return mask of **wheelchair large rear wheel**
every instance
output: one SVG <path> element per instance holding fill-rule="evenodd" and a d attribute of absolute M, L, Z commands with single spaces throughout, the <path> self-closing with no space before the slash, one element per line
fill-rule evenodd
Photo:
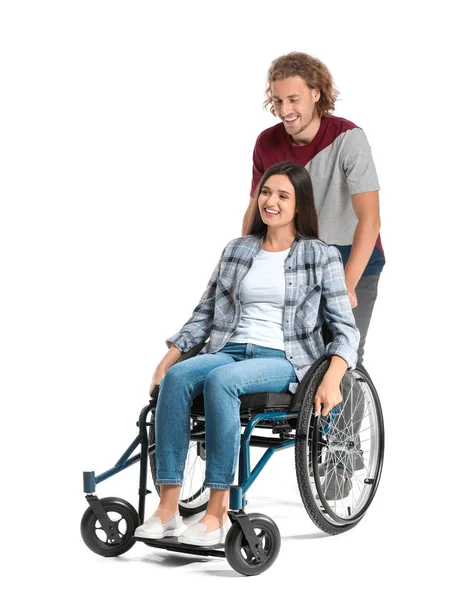
<path fill-rule="evenodd" d="M 206 510 L 208 503 L 210 492 L 203 484 L 205 477 L 205 443 L 191 440 L 190 444 L 184 474 L 184 479 L 179 502 L 179 511 L 181 516 L 186 517 Z M 153 451 L 149 456 L 150 467 L 153 481 L 157 492 L 160 496 L 160 485 L 156 484 L 156 455 Z M 149 446 L 155 445 L 155 411 L 152 412 L 152 422 L 149 428 Z"/>
<path fill-rule="evenodd" d="M 354 370 L 346 372 L 341 383 L 342 402 L 327 417 L 315 416 L 314 403 L 315 394 L 328 368 L 329 359 L 314 366 L 306 376 L 301 407 L 296 429 L 295 461 L 298 484 L 304 505 L 312 521 L 321 529 L 330 534 L 337 534 L 351 529 L 363 518 L 376 493 L 382 469 L 384 449 L 384 427 L 381 406 L 376 390 L 366 370 L 360 364 Z"/>

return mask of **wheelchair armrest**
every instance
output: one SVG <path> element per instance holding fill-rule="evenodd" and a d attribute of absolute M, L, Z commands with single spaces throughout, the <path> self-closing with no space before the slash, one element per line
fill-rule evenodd
<path fill-rule="evenodd" d="M 176 361 L 177 363 L 192 357 L 198 354 L 203 347 L 204 347 L 206 342 L 203 342 L 193 347 L 189 350 L 186 352 L 181 354 L 180 358 Z"/>
<path fill-rule="evenodd" d="M 203 347 L 204 347 L 206 342 L 203 342 L 193 347 L 185 353 L 182 353 L 180 357 L 176 362 L 177 363 L 192 357 L 198 354 Z M 153 389 L 150 395 L 151 399 L 156 401 L 158 397 L 160 386 L 158 383 Z"/>

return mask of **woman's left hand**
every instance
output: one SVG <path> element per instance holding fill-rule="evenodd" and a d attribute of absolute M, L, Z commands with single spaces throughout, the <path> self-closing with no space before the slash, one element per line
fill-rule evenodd
<path fill-rule="evenodd" d="M 326 416 L 332 408 L 342 401 L 342 396 L 340 391 L 339 382 L 334 379 L 331 379 L 324 377 L 315 395 L 315 413 L 318 414 L 322 404 L 322 416 Z"/>

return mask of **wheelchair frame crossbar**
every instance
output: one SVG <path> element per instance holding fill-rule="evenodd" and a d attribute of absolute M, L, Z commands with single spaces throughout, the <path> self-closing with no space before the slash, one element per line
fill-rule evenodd
<path fill-rule="evenodd" d="M 274 453 L 279 450 L 294 446 L 294 439 L 280 439 L 260 437 L 254 442 L 252 435 L 253 429 L 257 426 L 260 421 L 270 421 L 277 422 L 298 417 L 298 413 L 290 413 L 282 411 L 270 413 L 258 413 L 251 418 L 242 435 L 240 450 L 238 486 L 231 486 L 230 491 L 230 500 L 229 504 L 230 510 L 240 511 L 246 505 L 245 494 L 261 472 Z M 250 446 L 269 447 L 252 470 L 250 464 Z"/>
<path fill-rule="evenodd" d="M 137 447 L 140 443 L 140 434 L 131 445 L 127 451 L 115 465 L 114 467 L 96 476 L 94 471 L 87 472 L 83 472 L 83 483 L 84 493 L 95 493 L 95 486 L 139 461 L 141 456 L 139 453 L 128 459 L 130 455 Z M 155 444 L 149 452 L 150 455 L 155 449 Z"/>
<path fill-rule="evenodd" d="M 274 453 L 279 450 L 294 446 L 294 438 L 287 439 L 258 436 L 252 436 L 253 429 L 262 421 L 280 422 L 298 418 L 298 413 L 291 413 L 283 411 L 259 413 L 249 419 L 241 438 L 239 461 L 239 474 L 237 486 L 231 486 L 230 493 L 230 510 L 239 511 L 246 505 L 245 495 Z M 93 494 L 98 484 L 138 462 L 141 458 L 141 453 L 131 456 L 135 449 L 147 439 L 145 432 L 145 418 L 151 407 L 146 407 L 142 413 L 138 425 L 142 430 L 113 467 L 98 475 L 93 471 L 83 472 L 83 488 L 85 494 Z M 250 447 L 268 448 L 251 471 L 250 458 Z M 191 433 L 190 439 L 199 442 L 205 442 L 205 434 L 203 431 L 195 434 Z M 149 455 L 155 452 L 155 443 L 147 447 Z M 144 473 L 141 478 L 146 478 Z"/>

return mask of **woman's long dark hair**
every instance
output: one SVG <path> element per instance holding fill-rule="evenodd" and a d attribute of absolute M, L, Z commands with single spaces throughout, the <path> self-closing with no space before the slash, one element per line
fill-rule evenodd
<path fill-rule="evenodd" d="M 318 225 L 311 178 L 307 170 L 303 167 L 295 163 L 287 161 L 274 165 L 265 172 L 260 181 L 255 192 L 256 202 L 249 224 L 248 229 L 245 235 L 257 235 L 262 236 L 266 235 L 267 230 L 267 226 L 263 221 L 260 214 L 258 204 L 258 199 L 262 189 L 269 177 L 279 174 L 286 175 L 294 188 L 297 214 L 295 216 L 295 226 L 298 233 L 302 236 L 309 238 L 318 238 Z"/>

